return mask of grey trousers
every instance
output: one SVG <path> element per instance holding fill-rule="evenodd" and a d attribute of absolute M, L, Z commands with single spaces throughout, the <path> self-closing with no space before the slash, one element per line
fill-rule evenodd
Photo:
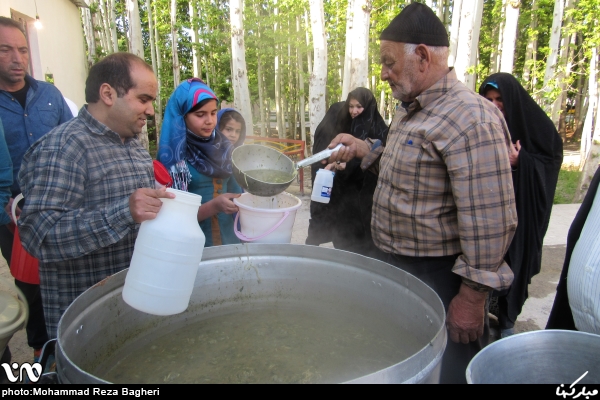
<path fill-rule="evenodd" d="M 383 253 L 382 260 L 415 276 L 431 287 L 438 295 L 443 302 L 446 312 L 451 301 L 458 293 L 462 281 L 460 276 L 451 271 L 458 255 L 439 257 L 410 257 L 387 253 Z M 466 368 L 473 357 L 488 344 L 490 335 L 488 313 L 489 304 L 486 302 L 484 333 L 479 339 L 468 344 L 455 343 L 449 339 L 443 356 L 440 383 L 466 383 Z"/>

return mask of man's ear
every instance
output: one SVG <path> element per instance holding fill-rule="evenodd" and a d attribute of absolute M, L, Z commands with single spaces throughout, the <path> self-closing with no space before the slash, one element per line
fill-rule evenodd
<path fill-rule="evenodd" d="M 104 104 L 108 106 L 112 106 L 112 105 L 116 99 L 117 95 L 116 91 L 107 83 L 103 83 L 100 87 L 99 92 L 100 99 Z"/>
<path fill-rule="evenodd" d="M 418 44 L 415 50 L 415 54 L 418 56 L 419 62 L 419 68 L 422 72 L 428 67 L 432 60 L 432 56 L 429 50 L 426 45 L 422 44 Z"/>

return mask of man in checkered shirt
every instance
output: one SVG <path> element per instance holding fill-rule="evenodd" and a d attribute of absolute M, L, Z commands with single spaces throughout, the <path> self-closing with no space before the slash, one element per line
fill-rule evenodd
<path fill-rule="evenodd" d="M 346 145 L 327 161 L 347 162 L 356 157 L 362 159 L 361 167 L 378 175 L 372 214 L 372 229 L 374 244 L 385 253 L 383 260 L 416 276 L 434 289 L 441 299 L 447 311 L 446 324 L 450 338 L 442 362 L 441 383 L 466 383 L 465 370 L 472 357 L 489 342 L 489 331 L 486 302 L 490 291 L 507 289 L 513 281 L 512 271 L 503 259 L 516 229 L 517 221 L 509 155 L 510 135 L 502 114 L 492 104 L 463 85 L 447 63 L 449 40 L 443 24 L 427 6 L 413 2 L 403 10 L 381 34 L 380 55 L 382 67 L 381 78 L 389 83 L 395 98 L 402 101 L 391 123 L 386 143 L 358 140 L 347 134 L 340 134 L 331 142 L 330 149 L 340 142 Z"/>
<path fill-rule="evenodd" d="M 78 295 L 101 280 L 129 266 L 140 222 L 155 218 L 162 204 L 159 198 L 174 198 L 165 189 L 155 190 L 152 158 L 137 138 L 148 118 L 154 114 L 152 103 L 157 94 L 157 81 L 151 67 L 140 58 L 128 53 L 116 53 L 106 57 L 91 68 L 86 83 L 86 106 L 81 109 L 77 117 L 51 131 L 31 146 L 23 158 L 19 179 L 26 202 L 18 223 L 22 242 L 27 251 L 39 259 L 40 285 L 49 338 L 56 338 L 58 322 L 65 310 Z"/>

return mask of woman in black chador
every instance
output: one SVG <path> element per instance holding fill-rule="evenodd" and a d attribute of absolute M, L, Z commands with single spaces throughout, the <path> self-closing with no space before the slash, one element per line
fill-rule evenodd
<path fill-rule="evenodd" d="M 308 236 L 305 243 L 311 245 L 333 242 L 335 248 L 361 254 L 374 258 L 378 251 L 372 241 L 370 225 L 373 196 L 378 177 L 368 171 L 361 171 L 360 160 L 355 159 L 347 163 L 337 164 L 330 164 L 325 168 L 336 172 L 329 204 L 325 204 L 312 201 L 310 206 L 311 218 L 309 222 Z M 333 104 L 315 131 L 313 149 L 313 154 L 326 149 L 336 135 L 340 133 L 349 133 L 360 139 L 370 138 L 374 140 L 379 139 L 384 145 L 389 128 L 378 111 L 375 98 L 370 90 L 361 87 L 350 92 L 346 101 Z M 311 173 L 313 183 L 317 171 L 323 164 L 312 164 Z"/>
<path fill-rule="evenodd" d="M 528 295 L 528 286 L 531 282 L 531 278 L 540 272 L 543 241 L 548 225 L 559 173 L 563 158 L 563 149 L 562 140 L 551 120 L 513 76 L 506 73 L 498 73 L 490 76 L 482 83 L 479 93 L 495 104 L 503 113 L 510 132 L 513 144 L 510 159 L 513 175 L 518 224 L 515 234 L 505 258 L 514 273 L 514 281 L 508 291 L 492 294 L 498 297 L 498 316 L 502 337 L 512 335 L 514 324 Z"/>

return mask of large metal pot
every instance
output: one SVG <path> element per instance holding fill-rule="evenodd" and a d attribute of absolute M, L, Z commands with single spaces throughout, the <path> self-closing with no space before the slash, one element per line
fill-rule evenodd
<path fill-rule="evenodd" d="M 121 296 L 126 270 L 106 279 L 85 292 L 72 303 L 59 322 L 56 355 L 58 378 L 61 383 L 104 383 L 94 373 L 103 360 L 116 352 L 126 352 L 170 327 L 209 317 L 228 307 L 239 307 L 240 312 L 253 309 L 270 302 L 281 304 L 315 304 L 335 311 L 350 307 L 357 317 L 363 313 L 381 314 L 387 324 L 399 324 L 419 340 L 419 346 L 409 358 L 381 370 L 351 379 L 351 383 L 439 383 L 440 361 L 446 345 L 445 312 L 441 301 L 432 289 L 413 276 L 388 264 L 348 252 L 319 247 L 285 244 L 244 244 L 206 248 L 197 276 L 189 307 L 184 313 L 167 317 L 158 317 L 135 310 L 124 303 Z"/>
<path fill-rule="evenodd" d="M 564 384 L 567 389 L 576 381 L 580 384 L 600 384 L 600 335 L 576 331 L 558 330 L 539 330 L 510 336 L 490 344 L 482 350 L 472 359 L 467 368 L 466 373 L 467 383 L 477 384 Z"/>

